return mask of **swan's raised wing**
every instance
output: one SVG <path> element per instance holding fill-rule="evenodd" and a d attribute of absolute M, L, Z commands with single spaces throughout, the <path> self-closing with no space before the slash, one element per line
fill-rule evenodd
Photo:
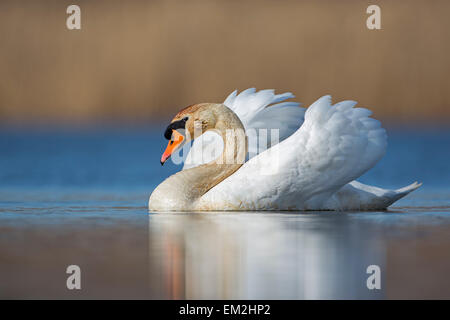
<path fill-rule="evenodd" d="M 261 111 L 262 111 L 268 107 L 278 103 L 295 97 L 292 93 L 288 92 L 281 94 L 275 94 L 274 89 L 269 89 L 257 91 L 255 88 L 250 88 L 243 91 L 239 94 L 237 94 L 237 90 L 234 91 L 225 99 L 224 104 L 236 113 L 244 125 L 249 124 L 254 117 Z M 289 106 L 298 108 L 300 104 L 295 102 L 284 102 L 285 106 Z"/>
<path fill-rule="evenodd" d="M 378 121 L 369 117 L 372 112 L 362 108 L 354 108 L 356 102 L 344 101 L 332 106 L 330 96 L 323 96 L 307 109 L 303 125 L 292 135 L 278 144 L 246 162 L 239 170 L 206 193 L 199 202 L 207 208 L 215 207 L 216 210 L 289 210 L 320 209 L 325 201 L 340 188 L 360 176 L 378 162 L 386 151 L 386 133 Z"/>
<path fill-rule="evenodd" d="M 253 157 L 271 146 L 273 141 L 281 141 L 285 139 L 293 133 L 299 128 L 303 121 L 305 109 L 300 107 L 298 102 L 281 102 L 291 98 L 295 98 L 293 94 L 289 92 L 281 94 L 277 94 L 271 89 L 258 91 L 254 88 L 249 88 L 237 95 L 237 90 L 233 91 L 223 103 L 237 114 L 244 126 L 251 139 L 258 136 L 260 129 L 267 130 L 270 137 L 270 129 L 278 129 L 279 135 L 278 139 L 267 139 L 267 144 L 260 144 L 250 141 L 249 146 L 249 158 Z M 207 132 L 194 141 L 187 155 L 183 169 L 191 168 L 211 161 L 217 158 L 223 152 L 223 142 L 220 136 L 212 132 Z"/>
<path fill-rule="evenodd" d="M 249 143 L 248 144 L 249 160 L 253 157 L 287 138 L 295 132 L 300 127 L 303 122 L 306 109 L 290 102 L 285 102 L 273 105 L 258 112 L 249 122 L 246 126 L 246 131 Z M 277 136 L 272 136 L 274 129 Z"/>

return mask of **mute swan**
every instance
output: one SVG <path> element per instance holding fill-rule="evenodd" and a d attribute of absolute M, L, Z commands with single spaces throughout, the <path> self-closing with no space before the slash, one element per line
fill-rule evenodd
<path fill-rule="evenodd" d="M 293 102 L 280 102 L 293 97 L 291 93 L 275 95 L 272 89 L 256 92 L 254 88 L 243 91 L 239 96 L 236 91 L 229 95 L 223 104 L 203 103 L 190 106 L 180 111 L 166 129 L 165 136 L 169 143 L 161 159 L 161 165 L 191 137 L 197 137 L 189 153 L 201 156 L 161 183 L 152 193 L 149 200 L 149 209 L 155 211 L 182 211 L 317 210 L 371 210 L 384 209 L 420 186 L 417 182 L 397 190 L 388 190 L 362 184 L 354 180 L 375 165 L 385 153 L 387 143 L 385 131 L 377 120 L 370 118 L 371 111 L 361 108 L 354 108 L 356 101 L 345 101 L 332 105 L 330 96 L 321 97 L 306 110 Z M 250 128 L 278 128 L 281 142 L 270 146 L 268 150 L 249 150 L 246 135 Z M 202 153 L 209 144 L 220 149 L 220 155 L 210 158 Z"/>

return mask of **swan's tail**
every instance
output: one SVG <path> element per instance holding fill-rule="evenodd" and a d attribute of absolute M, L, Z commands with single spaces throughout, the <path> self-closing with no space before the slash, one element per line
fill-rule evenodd
<path fill-rule="evenodd" d="M 423 183 L 418 183 L 417 181 L 408 186 L 395 190 L 391 191 L 391 193 L 388 197 L 387 196 L 388 200 L 386 207 L 390 206 L 392 204 L 398 200 L 402 198 L 413 191 L 419 188 L 422 184 Z"/>
<path fill-rule="evenodd" d="M 333 198 L 339 203 L 337 204 L 330 203 L 329 208 L 339 207 L 343 210 L 384 210 L 392 204 L 418 188 L 423 184 L 416 182 L 408 186 L 395 190 L 383 189 L 378 187 L 366 185 L 357 181 L 353 181 L 346 185 L 337 192 Z"/>

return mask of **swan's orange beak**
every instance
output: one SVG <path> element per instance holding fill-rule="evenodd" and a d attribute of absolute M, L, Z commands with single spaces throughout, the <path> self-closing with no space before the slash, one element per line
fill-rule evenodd
<path fill-rule="evenodd" d="M 160 162 L 162 166 L 168 159 L 169 159 L 172 154 L 182 143 L 184 139 L 184 136 L 175 130 L 172 130 L 172 136 L 162 156 Z"/>

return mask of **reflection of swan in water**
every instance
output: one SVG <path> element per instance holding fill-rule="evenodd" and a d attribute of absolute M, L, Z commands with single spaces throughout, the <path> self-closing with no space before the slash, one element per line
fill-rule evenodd
<path fill-rule="evenodd" d="M 369 291 L 366 286 L 366 267 L 374 263 L 384 269 L 384 252 L 363 223 L 346 215 L 317 214 L 301 215 L 237 213 L 229 214 L 153 214 L 149 215 L 150 252 L 160 254 L 151 259 L 151 287 L 166 293 L 163 298 L 196 299 L 283 299 L 350 298 L 379 298 L 383 295 L 382 291 Z"/>
<path fill-rule="evenodd" d="M 155 189 L 149 200 L 149 208 L 156 211 L 225 210 L 364 210 L 385 209 L 394 202 L 419 187 L 418 183 L 396 190 L 386 190 L 366 185 L 353 181 L 375 165 L 386 152 L 386 133 L 378 121 L 369 117 L 372 112 L 362 108 L 354 108 L 355 102 L 345 101 L 332 105 L 330 96 L 324 96 L 311 105 L 306 111 L 291 103 L 267 106 L 291 97 L 290 94 L 274 95 L 272 91 L 246 91 L 237 96 L 234 92 L 223 104 L 204 103 L 189 106 L 178 113 L 166 130 L 165 137 L 170 140 L 161 162 L 165 161 L 185 142 L 201 133 L 218 136 L 218 141 L 223 147 L 223 154 L 207 163 L 186 169 L 168 178 Z M 244 131 L 250 128 L 280 128 L 281 142 L 245 162 L 247 155 L 247 141 Z M 202 153 L 202 149 L 194 145 L 192 152 Z M 181 134 L 181 130 L 186 130 L 186 135 Z"/>

